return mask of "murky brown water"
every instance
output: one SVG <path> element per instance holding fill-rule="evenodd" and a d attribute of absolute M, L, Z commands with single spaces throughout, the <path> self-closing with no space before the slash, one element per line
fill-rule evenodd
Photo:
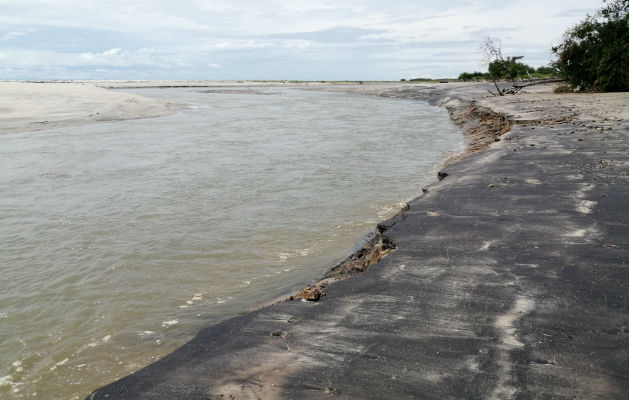
<path fill-rule="evenodd" d="M 437 165 L 448 156 L 463 149 L 463 137 L 451 124 L 445 111 L 417 102 L 345 94 L 267 88 L 252 92 L 209 93 L 198 89 L 138 89 L 133 92 L 194 105 L 172 116 L 0 136 L 0 398 L 82 398 L 92 390 L 152 362 L 190 339 L 200 329 L 287 293 L 320 276 L 327 267 L 345 258 L 377 223 L 398 211 L 404 202 L 420 194 L 422 186 L 434 180 Z"/>

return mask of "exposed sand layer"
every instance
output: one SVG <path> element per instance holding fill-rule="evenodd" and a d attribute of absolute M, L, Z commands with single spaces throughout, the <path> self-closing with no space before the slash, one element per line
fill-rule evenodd
<path fill-rule="evenodd" d="M 98 87 L 91 83 L 45 82 L 41 83 L 29 82 L 0 82 L 0 134 L 6 133 L 32 131 L 53 127 L 70 126 L 102 121 L 110 121 L 160 116 L 171 113 L 174 109 L 175 105 L 137 95 L 108 90 Z"/>

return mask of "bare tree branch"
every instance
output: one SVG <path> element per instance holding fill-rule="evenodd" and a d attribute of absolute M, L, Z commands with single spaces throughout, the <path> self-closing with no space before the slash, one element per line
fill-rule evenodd
<path fill-rule="evenodd" d="M 530 86 L 543 83 L 554 82 L 559 82 L 563 80 L 555 79 L 535 80 L 527 70 L 526 72 L 530 79 L 527 84 L 518 84 L 515 73 L 517 70 L 513 70 L 512 67 L 517 68 L 520 64 L 516 62 L 525 56 L 519 56 L 505 57 L 502 53 L 500 40 L 486 37 L 480 47 L 484 60 L 488 66 L 489 73 L 492 77 L 496 92 L 488 91 L 494 96 L 503 96 L 507 94 L 516 94 L 524 88 Z M 500 88 L 497 81 L 499 76 L 504 74 L 502 73 L 507 73 L 507 80 L 512 84 L 508 87 Z M 504 69 L 499 75 L 496 72 L 496 66 L 500 66 L 499 69 Z M 495 66 L 492 71 L 490 67 Z"/>

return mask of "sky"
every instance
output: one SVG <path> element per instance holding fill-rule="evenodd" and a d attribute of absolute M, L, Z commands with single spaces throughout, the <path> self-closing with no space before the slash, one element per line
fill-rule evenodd
<path fill-rule="evenodd" d="M 462 72 L 485 71 L 479 46 L 487 36 L 500 41 L 504 56 L 522 55 L 526 64 L 536 67 L 547 65 L 553 58 L 551 46 L 560 42 L 565 31 L 602 7 L 602 0 L 491 0 L 487 1 L 433 0 L 155 0 L 0 0 L 0 80 L 101 79 L 299 80 L 389 80 L 456 77 Z"/>

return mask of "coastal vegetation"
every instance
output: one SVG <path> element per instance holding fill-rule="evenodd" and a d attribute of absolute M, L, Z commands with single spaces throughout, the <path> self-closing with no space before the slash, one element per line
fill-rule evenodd
<path fill-rule="evenodd" d="M 596 91 L 628 91 L 628 28 L 628 0 L 611 0 L 594 16 L 587 15 L 582 22 L 566 31 L 562 43 L 552 48 L 557 57 L 554 66 L 572 89 Z"/>
<path fill-rule="evenodd" d="M 481 45 L 480 50 L 483 55 L 483 60 L 487 66 L 488 72 L 464 72 L 459 75 L 458 80 L 467 81 L 492 81 L 507 80 L 513 82 L 520 80 L 526 80 L 552 78 L 558 77 L 560 71 L 553 65 L 535 68 L 520 61 L 525 56 L 504 56 L 501 46 L 500 40 L 487 37 Z"/>
<path fill-rule="evenodd" d="M 562 43 L 551 48 L 557 59 L 549 65 L 535 68 L 521 62 L 524 56 L 503 56 L 499 40 L 488 38 L 482 43 L 481 48 L 488 72 L 464 72 L 459 75 L 458 80 L 465 81 L 494 81 L 506 80 L 512 82 L 512 87 L 517 89 L 522 85 L 516 84 L 517 81 L 538 79 L 559 78 L 564 80 L 567 89 L 578 91 L 628 91 L 628 8 L 629 0 L 608 0 L 605 6 L 593 16 L 587 15 L 583 21 L 565 32 Z M 503 95 L 512 88 L 500 90 L 497 85 L 498 94 Z"/>
<path fill-rule="evenodd" d="M 510 78 L 515 79 L 526 79 L 537 78 L 542 79 L 558 77 L 560 72 L 555 68 L 550 66 L 543 66 L 536 68 L 530 66 L 522 63 L 514 61 L 511 70 L 511 74 L 501 68 L 496 62 L 491 66 L 489 66 L 489 72 L 478 72 L 476 71 L 471 73 L 467 72 L 462 73 L 458 76 L 458 80 L 465 81 L 485 81 L 497 79 L 506 79 Z"/>

